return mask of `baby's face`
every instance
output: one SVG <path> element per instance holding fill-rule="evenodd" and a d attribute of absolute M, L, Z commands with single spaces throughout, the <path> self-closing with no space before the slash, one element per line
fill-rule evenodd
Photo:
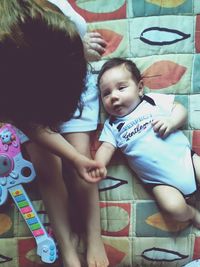
<path fill-rule="evenodd" d="M 101 97 L 105 110 L 111 115 L 119 117 L 122 117 L 128 114 L 138 105 L 140 101 L 140 97 L 143 93 L 143 89 L 140 85 L 136 83 L 131 74 L 124 65 L 119 65 L 121 66 L 114 67 L 106 71 L 102 76 L 99 84 Z"/>

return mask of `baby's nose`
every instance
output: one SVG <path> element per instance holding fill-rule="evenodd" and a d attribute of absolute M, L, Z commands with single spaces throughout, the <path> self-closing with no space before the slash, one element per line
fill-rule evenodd
<path fill-rule="evenodd" d="M 119 98 L 119 95 L 117 91 L 113 91 L 111 97 L 113 98 L 111 99 L 115 99 L 114 100 Z"/>

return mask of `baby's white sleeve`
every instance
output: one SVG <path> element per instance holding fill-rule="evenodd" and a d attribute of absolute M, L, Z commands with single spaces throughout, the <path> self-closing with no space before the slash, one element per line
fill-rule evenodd
<path fill-rule="evenodd" d="M 154 93 L 150 93 L 147 95 L 154 99 L 156 105 L 157 105 L 164 111 L 170 114 L 172 110 L 174 104 L 175 96 L 174 94 L 164 94 Z"/>
<path fill-rule="evenodd" d="M 104 126 L 99 138 L 99 141 L 104 142 L 110 143 L 111 144 L 115 147 L 117 147 L 116 138 L 115 138 L 113 130 L 109 122 L 109 119 L 107 119 L 104 124 Z"/>

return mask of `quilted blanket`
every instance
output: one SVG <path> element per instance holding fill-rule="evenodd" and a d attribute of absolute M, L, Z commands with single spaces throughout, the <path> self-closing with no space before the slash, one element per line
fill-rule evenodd
<path fill-rule="evenodd" d="M 176 99 L 188 109 L 188 119 L 183 130 L 191 143 L 194 151 L 200 154 L 200 121 L 199 117 L 200 109 L 200 0 L 195 0 L 68 0 L 75 10 L 83 16 L 88 23 L 90 31 L 96 31 L 100 32 L 108 44 L 101 60 L 92 64 L 96 74 L 102 65 L 108 58 L 121 57 L 135 60 L 144 78 L 145 92 L 157 92 L 171 94 L 175 94 Z M 154 200 L 145 190 L 136 176 L 128 167 L 126 162 L 120 153 L 116 153 L 108 168 L 108 177 L 99 184 L 101 214 L 102 236 L 109 259 L 111 267 L 147 267 L 156 266 L 160 267 L 183 266 L 194 259 L 200 258 L 200 231 L 196 229 L 187 223 L 179 223 L 163 215 L 158 208 Z M 0 267 L 45 267 L 36 254 L 34 240 L 14 204 L 10 201 L 0 209 Z M 35 188 L 27 186 L 28 193 L 47 228 L 49 222 L 39 195 L 35 184 Z M 92 138 L 91 149 L 94 154 L 99 145 L 98 136 L 106 116 L 105 112 L 101 109 L 99 126 Z M 198 194 L 193 201 L 200 206 Z M 60 263 L 56 262 L 51 267 L 58 267 Z"/>

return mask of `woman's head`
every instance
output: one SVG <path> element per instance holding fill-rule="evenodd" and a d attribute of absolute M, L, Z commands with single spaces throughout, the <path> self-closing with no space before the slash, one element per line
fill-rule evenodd
<path fill-rule="evenodd" d="M 73 23 L 63 15 L 49 10 L 45 10 L 39 6 L 32 0 L 0 0 L 0 7 L 0 89 L 1 95 L 0 116 L 0 120 L 9 121 L 26 126 L 33 124 L 53 127 L 66 120 L 70 119 L 78 105 L 83 88 L 87 69 L 84 55 L 82 42 Z"/>
<path fill-rule="evenodd" d="M 102 68 L 99 74 L 98 79 L 98 83 L 100 91 L 101 98 L 105 109 L 110 115 L 122 117 L 128 114 L 140 103 L 140 99 L 143 94 L 143 84 L 140 73 L 136 65 L 132 61 L 119 58 L 114 58 L 105 63 Z"/>

